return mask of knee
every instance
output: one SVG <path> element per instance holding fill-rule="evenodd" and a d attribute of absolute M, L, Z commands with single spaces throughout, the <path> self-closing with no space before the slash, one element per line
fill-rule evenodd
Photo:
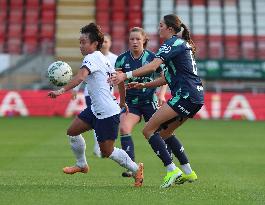
<path fill-rule="evenodd" d="M 123 134 L 127 134 L 131 132 L 130 128 L 128 127 L 130 126 L 124 125 L 121 124 L 120 127 L 120 133 Z"/>
<path fill-rule="evenodd" d="M 75 133 L 74 129 L 68 128 L 67 131 L 67 135 L 70 136 L 76 136 L 76 131 Z"/>

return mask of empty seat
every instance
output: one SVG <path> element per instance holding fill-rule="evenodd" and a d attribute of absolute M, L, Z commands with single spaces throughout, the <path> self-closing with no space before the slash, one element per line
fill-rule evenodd
<path fill-rule="evenodd" d="M 10 10 L 9 23 L 18 23 L 22 24 L 23 20 L 23 10 L 21 9 L 12 9 Z"/>
<path fill-rule="evenodd" d="M 193 42 L 194 41 L 196 48 L 196 57 L 200 59 L 206 59 L 207 57 L 207 36 L 205 35 L 194 35 L 192 38 Z"/>
<path fill-rule="evenodd" d="M 40 6 L 40 1 L 38 0 L 26 0 L 26 6 L 27 10 L 32 9 L 38 9 Z"/>
<path fill-rule="evenodd" d="M 112 20 L 114 25 L 117 23 L 122 23 L 126 22 L 125 16 L 125 12 L 113 12 L 112 15 Z"/>
<path fill-rule="evenodd" d="M 127 7 L 126 6 L 126 1 L 122 0 L 112 0 L 111 6 L 113 11 L 116 12 L 118 11 L 125 12 Z"/>
<path fill-rule="evenodd" d="M 221 35 L 211 35 L 209 36 L 208 37 L 208 57 L 212 59 L 216 59 L 223 58 L 223 51 L 224 53 L 223 48 L 224 50 L 223 45 L 223 40 Z"/>
<path fill-rule="evenodd" d="M 42 9 L 47 10 L 51 10 L 55 11 L 56 9 L 56 0 L 42 0 Z"/>
<path fill-rule="evenodd" d="M 265 58 L 265 35 L 261 36 L 258 36 L 257 39 L 258 44 L 257 45 L 257 54 L 258 58 L 264 60 Z"/>
<path fill-rule="evenodd" d="M 242 55 L 243 58 L 251 60 L 255 59 L 257 57 L 256 53 L 256 49 L 257 51 L 255 44 L 256 46 L 255 40 L 256 40 L 254 36 L 242 36 L 241 39 L 241 43 L 242 47 L 241 51 Z"/>
<path fill-rule="evenodd" d="M 55 11 L 51 10 L 43 10 L 41 15 L 41 19 L 42 23 L 51 24 L 55 22 Z"/>
<path fill-rule="evenodd" d="M 10 8 L 13 9 L 21 9 L 22 11 L 23 3 L 24 3 L 23 0 L 10 0 Z"/>
<path fill-rule="evenodd" d="M 41 31 L 40 35 L 41 39 L 50 39 L 50 40 L 54 39 L 54 29 L 55 29 L 53 24 L 43 24 L 41 27 Z"/>
<path fill-rule="evenodd" d="M 39 33 L 38 30 L 38 25 L 36 24 L 26 24 L 24 32 L 24 37 L 26 38 L 30 38 L 37 39 Z"/>
<path fill-rule="evenodd" d="M 239 36 L 224 36 L 225 52 L 224 51 L 225 58 L 230 59 L 238 59 L 240 57 L 239 42 Z"/>
<path fill-rule="evenodd" d="M 110 6 L 110 0 L 97 0 L 96 3 L 96 9 L 97 13 L 99 11 L 108 11 L 110 8 L 109 4 Z"/>
<path fill-rule="evenodd" d="M 8 26 L 8 37 L 10 37 L 21 38 L 22 34 L 22 24 L 13 24 L 15 23 L 11 24 Z"/>
<path fill-rule="evenodd" d="M 17 38 L 9 38 L 7 42 L 7 52 L 13 54 L 20 54 L 21 52 L 21 39 Z"/>
<path fill-rule="evenodd" d="M 25 13 L 25 24 L 30 24 L 35 23 L 36 25 L 39 21 L 39 14 L 38 10 L 33 9 L 31 10 L 27 9 Z"/>
<path fill-rule="evenodd" d="M 23 45 L 23 52 L 28 53 L 32 53 L 37 52 L 38 48 L 38 43 L 37 39 L 25 39 Z"/>
<path fill-rule="evenodd" d="M 142 27 L 142 13 L 140 12 L 131 12 L 130 14 L 129 12 L 128 21 L 128 27 L 131 28 L 136 26 L 141 27 Z"/>
<path fill-rule="evenodd" d="M 142 9 L 143 0 L 129 0 L 128 3 L 129 12 L 137 11 L 141 11 Z"/>

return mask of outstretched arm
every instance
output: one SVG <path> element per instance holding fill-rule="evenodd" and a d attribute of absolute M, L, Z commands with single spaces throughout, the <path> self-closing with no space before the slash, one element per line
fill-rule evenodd
<path fill-rule="evenodd" d="M 72 80 L 60 89 L 55 91 L 52 91 L 48 93 L 48 96 L 52 98 L 55 98 L 60 95 L 67 91 L 72 89 L 78 85 L 86 79 L 87 75 L 89 75 L 90 72 L 89 71 L 85 66 L 84 68 L 80 69 L 77 74 L 77 75 L 74 76 Z"/>
<path fill-rule="evenodd" d="M 110 81 L 115 85 L 116 85 L 125 80 L 134 77 L 139 77 L 155 71 L 163 62 L 160 58 L 155 58 L 154 60 L 147 64 L 135 70 L 128 72 L 124 73 L 120 73 L 118 72 L 117 74 L 110 77 Z"/>

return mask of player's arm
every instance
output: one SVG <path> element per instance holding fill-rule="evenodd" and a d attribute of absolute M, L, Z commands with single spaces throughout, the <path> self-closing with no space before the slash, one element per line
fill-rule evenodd
<path fill-rule="evenodd" d="M 55 98 L 60 95 L 72 89 L 78 85 L 86 79 L 87 75 L 91 74 L 90 73 L 90 71 L 87 67 L 83 66 L 73 78 L 64 86 L 61 89 L 54 91 L 49 92 L 48 95 L 49 96 L 52 98 Z"/>
<path fill-rule="evenodd" d="M 126 112 L 128 112 L 128 108 L 126 103 L 125 101 L 126 95 L 126 91 L 124 82 L 120 82 L 122 83 L 118 84 L 118 88 L 120 96 L 120 101 L 119 105 L 121 109 L 125 108 L 126 110 Z"/>
<path fill-rule="evenodd" d="M 168 85 L 166 83 L 164 86 L 163 84 L 160 88 L 160 91 L 158 95 L 158 105 L 161 106 L 166 102 L 165 93 L 166 95 Z M 166 81 L 164 75 L 162 71 L 161 74 L 160 74 L 163 79 L 165 80 L 163 81 Z"/>
<path fill-rule="evenodd" d="M 129 89 L 134 88 L 138 89 L 149 88 L 153 88 L 162 86 L 167 84 L 166 80 L 165 79 L 163 75 L 162 77 L 160 77 L 156 79 L 153 81 L 145 83 L 132 82 L 127 84 L 127 88 Z"/>
<path fill-rule="evenodd" d="M 117 73 L 117 75 L 114 75 L 110 77 L 110 81 L 114 84 L 116 85 L 125 80 L 134 77 L 139 77 L 155 71 L 163 62 L 162 59 L 158 58 L 155 58 L 154 60 L 147 64 L 135 70 L 129 72 L 123 73 Z"/>

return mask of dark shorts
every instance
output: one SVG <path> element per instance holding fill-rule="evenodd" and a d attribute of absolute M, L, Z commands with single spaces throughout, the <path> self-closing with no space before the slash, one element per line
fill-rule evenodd
<path fill-rule="evenodd" d="M 87 107 L 91 106 L 91 100 L 90 96 L 85 96 L 85 99 Z"/>
<path fill-rule="evenodd" d="M 120 118 L 120 114 L 115 115 L 107 118 L 101 119 L 96 118 L 92 111 L 90 107 L 88 107 L 79 114 L 78 117 L 83 121 L 87 123 L 95 130 L 97 137 L 97 141 L 99 142 L 103 142 L 106 140 L 116 140 L 118 135 Z"/>
<path fill-rule="evenodd" d="M 158 107 L 157 102 L 153 102 L 151 103 L 141 104 L 137 104 L 127 103 L 128 109 L 129 107 L 129 112 L 139 116 L 140 118 L 142 115 L 145 121 L 145 122 L 149 121 L 149 120 L 156 111 L 157 111 Z"/>
<path fill-rule="evenodd" d="M 167 104 L 177 113 L 181 116 L 185 118 L 193 118 L 196 113 L 200 110 L 203 105 L 204 104 L 196 104 L 191 102 L 189 98 L 186 98 L 186 99 L 180 96 L 176 95 L 177 96 L 172 96 L 172 98 L 168 100 Z"/>

